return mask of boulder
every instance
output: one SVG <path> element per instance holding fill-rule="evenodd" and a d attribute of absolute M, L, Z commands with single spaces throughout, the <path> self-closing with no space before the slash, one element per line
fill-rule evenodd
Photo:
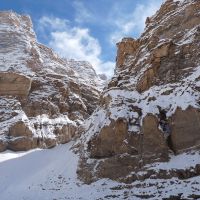
<path fill-rule="evenodd" d="M 7 148 L 14 151 L 26 151 L 37 147 L 37 142 L 34 138 L 22 137 L 18 137 L 13 139 L 12 139 L 8 141 L 8 146 Z"/>
<path fill-rule="evenodd" d="M 29 127 L 22 121 L 18 121 L 9 128 L 9 131 L 8 135 L 14 137 L 24 136 L 27 137 L 31 137 L 33 134 Z"/>

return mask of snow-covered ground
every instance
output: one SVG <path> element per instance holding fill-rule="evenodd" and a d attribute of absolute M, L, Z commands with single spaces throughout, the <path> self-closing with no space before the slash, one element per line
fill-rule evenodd
<path fill-rule="evenodd" d="M 89 185 L 83 185 L 77 180 L 76 175 L 76 171 L 78 160 L 77 156 L 69 150 L 71 146 L 71 143 L 64 145 L 59 145 L 53 149 L 43 150 L 37 149 L 26 152 L 21 152 L 19 153 L 8 151 L 0 154 L 0 200 L 39 200 L 78 199 L 96 199 L 101 196 L 103 197 L 107 194 L 109 189 L 106 184 L 109 184 L 109 187 L 117 185 L 108 181 L 104 180 L 97 182 L 91 186 Z"/>
<path fill-rule="evenodd" d="M 126 185 L 105 179 L 96 182 L 90 185 L 86 185 L 77 180 L 76 171 L 79 157 L 70 150 L 72 143 L 69 143 L 64 145 L 60 145 L 52 149 L 44 150 L 37 149 L 26 152 L 15 152 L 7 151 L 0 154 L 0 199 L 3 200 L 59 200 L 68 199 L 80 199 L 84 200 L 93 199 L 91 200 L 100 199 L 132 199 L 137 200 L 141 199 L 140 195 L 149 195 L 150 199 L 161 199 L 168 196 L 183 193 L 186 198 L 189 195 L 196 194 L 200 195 L 200 177 L 195 177 L 188 180 L 179 180 L 175 178 L 169 180 L 157 179 L 148 179 L 144 182 L 137 181 L 133 184 Z M 192 158 L 183 154 L 180 158 L 176 158 L 179 163 L 181 158 L 190 159 L 187 161 L 192 161 Z M 175 158 L 172 158 L 168 166 L 178 167 L 174 164 Z M 198 160 L 200 157 L 195 152 L 193 159 Z M 188 168 L 188 162 L 181 162 L 186 164 Z"/>

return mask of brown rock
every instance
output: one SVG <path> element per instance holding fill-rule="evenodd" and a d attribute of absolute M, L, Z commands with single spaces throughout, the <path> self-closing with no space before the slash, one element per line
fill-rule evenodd
<path fill-rule="evenodd" d="M 7 143 L 5 141 L 1 140 L 0 141 L 0 152 L 1 152 L 5 151 L 7 147 Z"/>
<path fill-rule="evenodd" d="M 139 165 L 140 157 L 138 156 L 131 156 L 127 154 L 128 155 L 119 156 L 121 155 L 111 157 L 99 162 L 96 169 L 97 173 L 97 176 L 103 178 L 109 178 L 113 180 L 120 181 L 125 181 L 126 178 L 125 177 L 129 175 L 132 171 L 136 170 Z M 138 179 L 136 178 L 134 178 L 136 179 L 131 181 L 134 181 Z"/>
<path fill-rule="evenodd" d="M 25 112 L 28 117 L 35 117 L 39 115 L 46 114 L 50 117 L 57 114 L 58 112 L 59 114 L 59 110 L 58 106 L 52 103 L 47 100 L 37 101 L 36 99 L 34 102 L 30 102 L 26 103 L 24 107 L 23 108 Z"/>
<path fill-rule="evenodd" d="M 96 158 L 104 157 L 108 157 L 112 156 L 116 154 L 127 152 L 127 147 L 124 141 L 127 137 L 128 128 L 126 120 L 122 119 L 118 119 L 117 121 L 112 121 L 109 126 L 106 126 L 101 129 L 101 131 L 98 136 L 90 140 L 90 141 L 88 144 L 88 148 L 91 154 L 91 157 L 98 157 Z"/>
<path fill-rule="evenodd" d="M 171 42 L 167 42 L 167 43 L 162 44 L 153 51 L 153 57 L 158 58 L 160 58 L 168 56 L 169 52 L 169 49 L 171 45 Z"/>
<path fill-rule="evenodd" d="M 22 121 L 18 121 L 9 128 L 9 136 L 16 137 L 22 136 L 31 137 L 33 134 L 29 127 L 27 127 L 27 125 Z"/>
<path fill-rule="evenodd" d="M 150 114 L 144 118 L 142 128 L 143 137 L 142 142 L 142 152 L 143 156 L 147 157 L 151 156 L 152 157 L 159 158 L 163 161 L 169 160 L 168 159 L 168 147 L 165 139 L 162 132 L 158 129 L 159 124 L 158 119 L 154 116 Z M 158 155 L 159 153 L 159 157 Z"/>
<path fill-rule="evenodd" d="M 189 148 L 200 146 L 200 113 L 199 109 L 195 109 L 195 108 L 190 107 L 184 111 L 180 109 L 177 109 L 175 113 L 172 117 L 171 122 L 172 120 L 172 130 L 171 137 L 172 147 L 174 151 L 178 153 L 179 152 L 182 150 Z"/>
<path fill-rule="evenodd" d="M 116 63 L 117 67 L 122 67 L 123 63 L 124 65 L 125 59 L 127 56 L 128 55 L 133 55 L 139 46 L 139 41 L 132 38 L 123 38 L 121 42 L 117 43 L 118 50 L 117 53 L 117 58 Z"/>
<path fill-rule="evenodd" d="M 148 89 L 152 86 L 156 77 L 157 72 L 157 68 L 155 66 L 154 68 L 150 68 L 145 71 L 144 74 L 139 81 L 137 85 L 137 91 L 140 92 L 146 91 Z"/>
<path fill-rule="evenodd" d="M 146 91 L 147 90 L 156 83 L 156 82 L 158 75 L 159 71 L 158 71 L 160 67 L 161 58 L 168 56 L 170 48 L 172 44 L 171 40 L 170 42 L 166 42 L 162 44 L 153 50 L 152 55 L 151 61 L 152 63 L 152 67 L 148 68 L 144 73 L 140 79 L 137 84 L 137 91 L 142 92 Z"/>
<path fill-rule="evenodd" d="M 58 142 L 63 144 L 69 142 L 75 135 L 77 127 L 73 125 L 72 125 L 68 124 L 70 125 L 65 125 L 60 128 L 56 128 L 55 130 L 55 134 L 57 135 Z"/>
<path fill-rule="evenodd" d="M 57 143 L 55 138 L 44 138 L 44 144 L 46 148 L 54 148 L 52 147 L 56 146 Z"/>
<path fill-rule="evenodd" d="M 157 161 L 168 161 L 168 147 L 165 140 L 162 132 L 158 128 L 159 123 L 157 118 L 150 114 L 144 118 L 141 133 L 139 134 L 128 134 L 128 128 L 126 120 L 120 119 L 116 121 L 112 121 L 110 125 L 103 127 L 98 135 L 91 139 L 88 145 L 88 149 L 92 158 L 104 158 L 102 161 L 97 161 L 90 165 L 86 164 L 84 160 L 80 161 L 80 168 L 79 172 L 82 179 L 88 182 L 92 181 L 93 176 L 91 171 L 95 164 L 95 175 L 99 178 L 110 178 L 114 180 L 129 182 L 139 179 L 136 175 L 130 179 L 125 178 L 133 171 L 138 171 L 143 165 Z"/>
<path fill-rule="evenodd" d="M 22 96 L 28 96 L 30 88 L 31 88 L 31 79 L 23 75 L 18 74 L 10 72 L 0 72 L 0 95 L 5 95 Z"/>
<path fill-rule="evenodd" d="M 14 151 L 26 151 L 37 147 L 37 143 L 35 139 L 26 137 L 19 137 L 11 140 L 9 140 L 8 145 L 8 147 L 7 148 Z"/>

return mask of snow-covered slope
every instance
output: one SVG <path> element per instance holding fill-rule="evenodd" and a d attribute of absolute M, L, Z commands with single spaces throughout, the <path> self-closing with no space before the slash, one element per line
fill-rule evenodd
<path fill-rule="evenodd" d="M 48 200 L 54 200 L 52 199 L 62 200 L 66 199 L 75 200 L 79 199 L 86 200 L 91 199 L 95 200 L 100 199 L 115 199 L 119 200 L 124 199 L 130 199 L 139 200 L 145 198 L 151 199 L 153 200 L 166 198 L 167 200 L 171 196 L 179 196 L 183 199 L 198 199 L 200 196 L 200 179 L 197 177 L 193 177 L 188 180 L 179 180 L 178 178 L 166 179 L 148 179 L 144 181 L 137 181 L 132 184 L 124 184 L 105 179 L 100 180 L 90 185 L 86 185 L 79 181 L 77 177 L 76 170 L 78 163 L 78 156 L 71 151 L 70 150 L 72 143 L 69 143 L 65 145 L 60 145 L 52 149 L 48 150 L 35 149 L 27 152 L 20 152 L 16 153 L 8 151 L 0 154 L 0 191 L 2 200 L 24 200 L 22 199 L 31 200 L 39 199 Z M 167 163 L 156 164 L 150 167 L 157 170 L 166 169 L 187 169 L 195 166 L 195 164 L 199 162 L 199 156 L 198 152 L 190 152 L 190 153 L 171 158 L 171 160 Z"/>
<path fill-rule="evenodd" d="M 1 115 L 0 120 L 0 152 L 8 148 L 14 150 L 24 150 L 39 147 L 52 147 L 59 143 L 64 143 L 70 140 L 76 132 L 77 128 L 94 110 L 98 101 L 100 93 L 105 81 L 99 78 L 91 65 L 84 61 L 79 61 L 62 59 L 49 48 L 37 42 L 35 34 L 32 27 L 32 23 L 29 16 L 23 16 L 9 11 L 7 12 L 0 12 L 0 43 L 1 47 L 0 52 L 0 103 L 1 101 L 0 111 Z"/>

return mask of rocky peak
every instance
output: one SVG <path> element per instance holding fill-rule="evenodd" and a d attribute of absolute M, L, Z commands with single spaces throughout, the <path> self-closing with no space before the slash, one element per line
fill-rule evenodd
<path fill-rule="evenodd" d="M 30 16 L 24 15 L 19 15 L 11 11 L 1 11 L 0 14 L 0 18 L 1 26 L 6 26 L 7 28 L 14 29 L 24 29 L 25 32 L 26 30 L 26 34 L 28 34 L 33 37 L 35 37 L 35 34 L 32 28 L 32 22 Z"/>
<path fill-rule="evenodd" d="M 123 67 L 119 68 L 113 78 L 108 87 L 114 87 L 118 86 L 123 87 L 127 87 L 131 90 L 136 90 L 140 92 L 148 90 L 151 86 L 166 83 L 178 82 L 188 73 L 199 64 L 199 53 L 198 49 L 199 33 L 199 5 L 198 1 L 194 1 L 166 1 L 155 15 L 147 19 L 147 23 L 145 31 L 137 41 L 137 47 L 131 52 L 129 43 L 125 46 L 128 48 L 128 52 L 122 50 L 124 43 L 122 39 L 122 47 L 118 45 L 117 66 L 122 65 L 123 61 L 125 63 Z M 129 81 L 128 77 L 130 73 L 135 81 Z M 194 54 L 189 56 L 192 47 L 194 50 Z M 188 70 L 188 66 L 192 67 Z"/>

